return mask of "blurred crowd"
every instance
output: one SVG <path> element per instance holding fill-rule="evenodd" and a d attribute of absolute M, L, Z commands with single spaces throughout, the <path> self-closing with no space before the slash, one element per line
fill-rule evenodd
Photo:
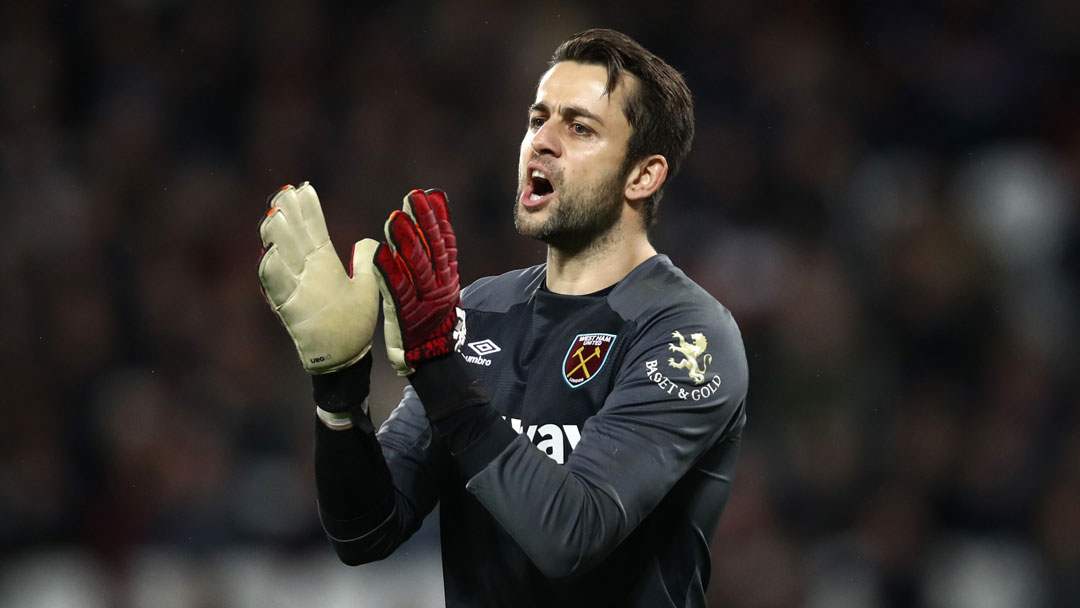
<path fill-rule="evenodd" d="M 517 153 L 535 83 L 558 42 L 592 25 L 624 30 L 684 73 L 695 96 L 698 132 L 691 157 L 664 195 L 653 243 L 736 314 L 750 360 L 749 420 L 734 491 L 713 544 L 710 605 L 753 608 L 1056 607 L 1080 606 L 1080 382 L 1076 378 L 1080 257 L 1080 4 L 1066 0 L 910 0 L 802 2 L 553 3 L 517 6 L 482 0 L 389 3 L 178 0 L 4 2 L 0 15 L 0 425 L 0 604 L 26 606 L 362 605 L 375 587 L 384 599 L 368 605 L 426 606 L 439 598 L 437 534 L 427 525 L 402 559 L 353 571 L 335 563 L 319 527 L 314 502 L 310 387 L 288 338 L 260 297 L 255 271 L 265 196 L 284 184 L 310 180 L 318 189 L 339 254 L 347 254 L 353 240 L 379 234 L 385 215 L 414 187 L 442 187 L 451 197 L 464 281 L 543 261 L 543 245 L 515 235 L 511 224 Z M 396 405 L 402 383 L 377 356 L 373 405 L 379 419 Z M 348 585 L 376 573 L 396 584 Z M 329 582 L 296 590 L 298 576 Z"/>

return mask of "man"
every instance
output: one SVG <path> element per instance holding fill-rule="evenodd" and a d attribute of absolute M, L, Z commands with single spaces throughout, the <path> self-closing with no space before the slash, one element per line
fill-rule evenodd
<path fill-rule="evenodd" d="M 315 455 L 320 514 L 331 543 L 344 563 L 359 564 L 385 558 L 419 527 L 424 516 L 440 503 L 444 577 L 447 606 L 703 606 L 710 569 L 709 543 L 731 486 L 745 414 L 747 367 L 739 331 L 729 312 L 654 249 L 646 237 L 664 185 L 688 152 L 694 129 L 690 94 L 678 72 L 626 36 L 609 30 L 588 30 L 562 43 L 538 85 L 521 148 L 515 224 L 519 232 L 547 243 L 547 264 L 479 280 L 458 296 L 457 250 L 445 197 L 440 191 L 413 191 L 385 224 L 386 243 L 363 240 L 354 249 L 351 276 L 346 276 L 329 243 L 317 198 L 308 184 L 277 193 L 261 230 L 266 251 L 259 268 L 266 297 L 294 339 L 313 380 L 318 417 Z M 367 414 L 370 345 L 379 295 L 382 291 L 388 353 L 397 370 L 411 381 L 402 401 L 376 435 Z"/>

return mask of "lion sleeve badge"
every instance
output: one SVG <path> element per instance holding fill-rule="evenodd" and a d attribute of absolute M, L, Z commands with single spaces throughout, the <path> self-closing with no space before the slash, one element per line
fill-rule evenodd
<path fill-rule="evenodd" d="M 706 337 L 701 333 L 692 333 L 690 337 L 692 342 L 687 342 L 684 336 L 678 331 L 673 331 L 672 337 L 678 339 L 678 345 L 669 342 L 669 350 L 681 354 L 683 358 L 677 362 L 673 356 L 667 360 L 671 368 L 686 369 L 689 377 L 694 385 L 700 385 L 705 383 L 705 373 L 712 360 L 712 355 L 705 352 L 708 345 Z"/>

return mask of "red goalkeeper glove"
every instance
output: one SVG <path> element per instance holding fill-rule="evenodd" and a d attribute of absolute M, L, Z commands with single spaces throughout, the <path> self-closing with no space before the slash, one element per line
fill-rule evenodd
<path fill-rule="evenodd" d="M 375 251 L 374 264 L 379 271 L 378 282 L 383 297 L 384 331 L 388 356 L 400 376 L 410 375 L 424 362 L 459 350 L 465 341 L 465 313 L 461 306 L 456 241 L 450 222 L 445 193 L 439 190 L 414 190 L 405 197 L 402 211 L 393 211 L 384 226 L 386 241 Z"/>

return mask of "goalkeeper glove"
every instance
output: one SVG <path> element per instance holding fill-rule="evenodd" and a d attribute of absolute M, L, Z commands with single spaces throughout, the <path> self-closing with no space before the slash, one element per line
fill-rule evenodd
<path fill-rule="evenodd" d="M 340 414 L 336 424 L 346 424 L 347 412 L 353 403 L 336 395 L 355 394 L 362 387 L 362 399 L 366 404 L 367 376 L 360 368 L 370 369 L 370 361 L 348 374 L 325 375 L 347 368 L 362 359 L 370 349 L 378 312 L 378 295 L 371 260 L 378 243 L 370 238 L 354 244 L 350 271 L 347 275 L 330 239 L 316 190 L 306 182 L 299 187 L 286 186 L 270 198 L 268 211 L 259 228 L 264 250 L 257 267 L 264 297 L 292 338 L 304 368 L 314 376 L 316 401 L 321 411 Z M 339 386 L 350 385 L 354 389 L 344 392 L 319 389 L 328 384 Z M 333 392 L 335 398 L 325 398 Z"/>
<path fill-rule="evenodd" d="M 388 356 L 399 375 L 406 376 L 415 372 L 417 366 L 427 361 L 459 350 L 465 339 L 465 313 L 461 306 L 456 241 L 450 222 L 445 194 L 439 190 L 414 190 L 405 197 L 402 210 L 392 212 L 384 227 L 386 242 L 379 245 L 374 258 L 374 265 L 380 271 L 377 280 L 383 297 L 384 331 Z"/>
<path fill-rule="evenodd" d="M 451 354 L 461 349 L 466 337 L 465 316 L 460 297 L 456 239 L 450 221 L 445 194 L 440 190 L 413 191 L 405 197 L 403 210 L 393 212 L 385 224 L 386 243 L 379 244 L 374 263 L 379 272 L 377 278 L 383 296 L 384 330 L 388 355 L 399 374 L 406 375 L 419 396 L 428 418 L 454 454 L 459 454 L 495 425 L 507 443 L 516 435 L 508 425 L 499 423 L 499 416 L 478 381 L 471 377 L 463 359 Z"/>

